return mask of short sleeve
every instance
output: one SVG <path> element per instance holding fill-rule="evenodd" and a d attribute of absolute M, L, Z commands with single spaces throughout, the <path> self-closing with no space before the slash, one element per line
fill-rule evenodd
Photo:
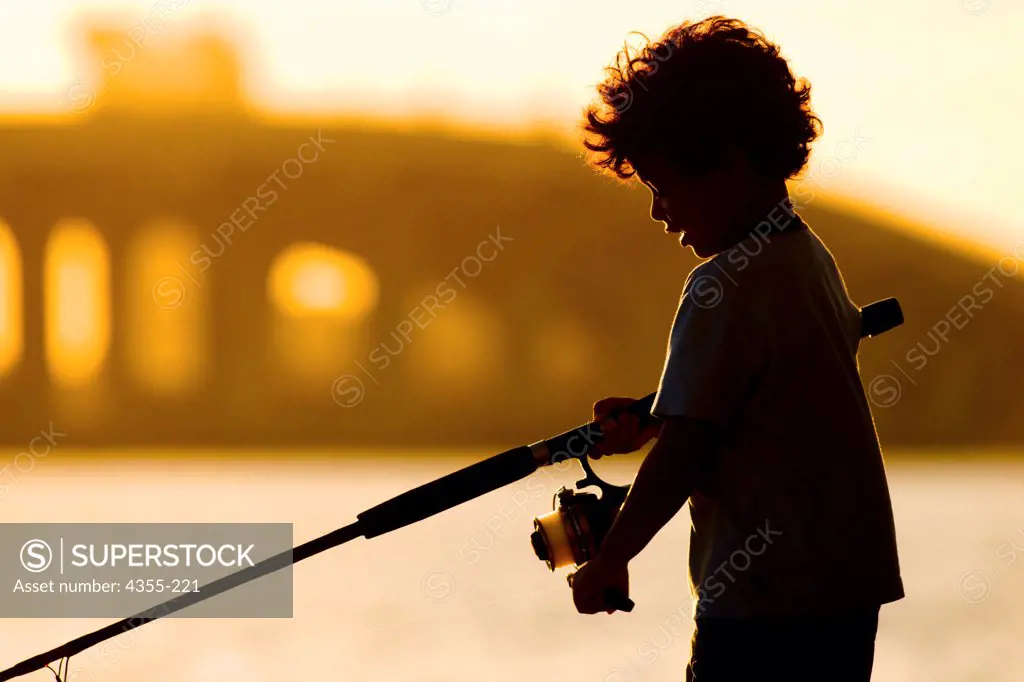
<path fill-rule="evenodd" d="M 750 302 L 752 297 L 724 277 L 700 275 L 695 270 L 686 284 L 671 330 L 662 376 L 651 412 L 657 416 L 685 416 L 709 421 L 724 426 L 730 421 L 754 384 L 765 357 L 764 340 L 756 326 L 756 312 Z"/>

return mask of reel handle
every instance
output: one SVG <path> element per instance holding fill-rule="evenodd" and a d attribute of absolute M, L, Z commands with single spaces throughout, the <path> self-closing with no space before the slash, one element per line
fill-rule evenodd
<path fill-rule="evenodd" d="M 635 602 L 626 596 L 619 590 L 615 588 L 607 588 L 604 593 L 605 602 L 607 606 L 611 607 L 618 611 L 631 612 L 635 606 Z M 572 587 L 575 573 L 571 573 L 566 576 L 569 586 Z"/>
<path fill-rule="evenodd" d="M 626 596 L 620 591 L 610 587 L 605 593 L 605 600 L 608 605 L 620 611 L 627 612 L 631 612 L 635 606 L 635 602 Z"/>

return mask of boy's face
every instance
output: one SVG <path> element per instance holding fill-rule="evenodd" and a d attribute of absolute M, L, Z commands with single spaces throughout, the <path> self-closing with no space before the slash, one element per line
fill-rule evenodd
<path fill-rule="evenodd" d="M 647 159 L 633 164 L 637 172 L 637 176 L 652 192 L 651 218 L 664 223 L 666 232 L 681 235 L 680 242 L 683 247 L 690 246 L 699 257 L 707 258 L 731 247 L 735 241 L 732 237 L 735 225 L 736 199 L 741 190 L 742 183 L 734 168 L 726 167 L 713 171 L 698 179 L 686 178 L 664 163 L 654 159 Z"/>

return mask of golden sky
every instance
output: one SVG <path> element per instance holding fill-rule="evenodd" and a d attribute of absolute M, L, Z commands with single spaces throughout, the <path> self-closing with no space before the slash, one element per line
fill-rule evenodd
<path fill-rule="evenodd" d="M 1024 21 L 1024 3 L 1014 0 L 650 0 L 161 0 L 38 0 L 0 5 L 0 113 L 64 112 L 64 90 L 80 75 L 82 48 L 77 34 L 83 14 L 97 12 L 139 22 L 159 3 L 175 8 L 157 40 L 172 37 L 174 30 L 212 21 L 238 42 L 245 66 L 247 96 L 261 109 L 274 116 L 395 115 L 429 112 L 466 122 L 518 126 L 538 123 L 571 133 L 598 79 L 631 29 L 654 37 L 678 20 L 720 13 L 743 18 L 779 42 L 797 74 L 813 82 L 813 106 L 825 122 L 826 133 L 816 146 L 809 174 L 821 191 L 905 216 L 1006 253 L 1024 236 L 1024 224 L 1018 216 L 1019 159 L 1024 149 L 1022 74 L 1024 70 L 1024 43 L 1017 38 Z"/>

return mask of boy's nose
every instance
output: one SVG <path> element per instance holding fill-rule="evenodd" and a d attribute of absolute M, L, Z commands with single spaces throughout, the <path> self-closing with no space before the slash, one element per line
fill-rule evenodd
<path fill-rule="evenodd" d="M 664 200 L 660 198 L 652 200 L 651 216 L 654 221 L 666 221 L 667 217 Z"/>

